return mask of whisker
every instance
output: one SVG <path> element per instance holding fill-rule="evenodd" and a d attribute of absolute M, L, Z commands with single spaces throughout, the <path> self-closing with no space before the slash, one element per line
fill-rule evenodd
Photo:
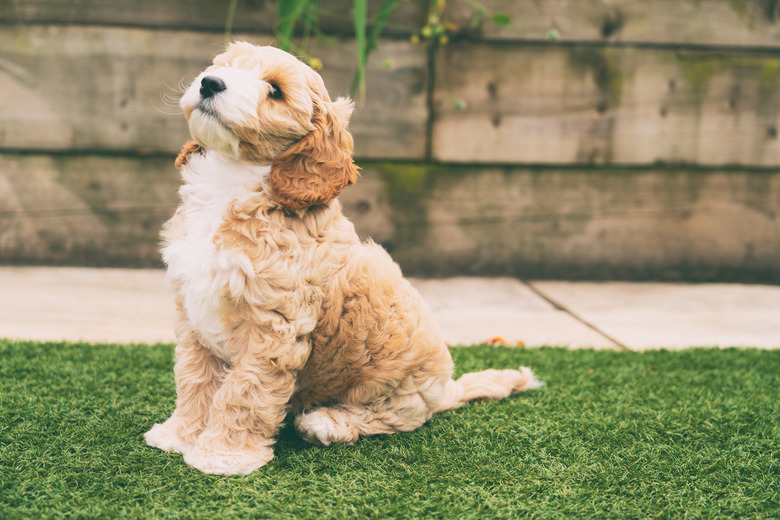
<path fill-rule="evenodd" d="M 178 109 L 174 111 L 167 110 L 162 107 L 158 106 L 157 102 L 153 103 L 155 110 L 167 116 L 177 116 L 181 115 L 181 111 L 178 108 L 178 98 L 175 98 L 164 92 L 160 93 L 160 99 L 165 107 L 175 107 Z"/>
<path fill-rule="evenodd" d="M 177 96 L 173 96 L 165 92 L 162 92 L 160 97 L 166 105 L 171 106 L 179 106 L 179 99 L 181 99 Z"/>
<path fill-rule="evenodd" d="M 185 83 L 185 77 L 180 77 L 176 85 L 177 86 L 170 86 L 164 79 L 163 82 L 165 88 L 171 91 L 179 94 L 183 94 L 186 90 L 187 86 Z"/>
<path fill-rule="evenodd" d="M 172 116 L 178 116 L 182 113 L 179 108 L 179 100 L 186 90 L 188 86 L 185 82 L 185 77 L 180 77 L 175 86 L 170 84 L 164 80 L 162 82 L 165 88 L 160 94 L 160 100 L 164 106 L 162 107 L 155 103 L 154 104 L 154 108 L 159 112 L 165 115 Z M 174 111 L 167 110 L 170 108 L 175 108 Z"/>

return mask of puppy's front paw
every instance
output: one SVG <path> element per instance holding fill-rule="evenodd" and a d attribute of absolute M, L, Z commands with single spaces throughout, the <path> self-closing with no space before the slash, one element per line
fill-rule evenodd
<path fill-rule="evenodd" d="M 183 417 L 179 414 L 175 413 L 162 424 L 155 424 L 144 436 L 148 445 L 169 452 L 184 453 L 193 447 L 202 432 L 203 428 L 199 421 Z"/>
<path fill-rule="evenodd" d="M 211 451 L 198 446 L 184 454 L 184 461 L 190 466 L 204 473 L 224 475 L 246 475 L 267 464 L 273 457 L 273 448 L 265 447 L 250 451 L 239 451 L 233 452 Z"/>
<path fill-rule="evenodd" d="M 144 434 L 144 439 L 149 446 L 157 448 L 167 452 L 183 453 L 187 451 L 189 447 L 188 443 L 183 440 L 179 435 L 177 426 L 169 421 L 163 424 L 155 424 L 149 431 Z"/>

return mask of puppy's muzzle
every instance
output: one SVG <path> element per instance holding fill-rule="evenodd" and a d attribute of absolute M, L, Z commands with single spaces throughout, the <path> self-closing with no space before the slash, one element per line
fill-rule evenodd
<path fill-rule="evenodd" d="M 226 86 L 223 80 L 214 76 L 206 76 L 201 81 L 201 86 L 199 92 L 203 99 L 210 98 L 219 93 L 226 90 Z"/>

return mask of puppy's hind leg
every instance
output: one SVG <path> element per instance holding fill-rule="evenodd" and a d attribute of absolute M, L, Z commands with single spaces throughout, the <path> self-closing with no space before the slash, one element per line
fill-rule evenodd
<path fill-rule="evenodd" d="M 325 446 L 333 444 L 345 444 L 350 445 L 355 443 L 359 436 L 358 425 L 365 421 L 369 412 L 365 409 L 360 409 L 343 405 L 335 405 L 337 406 L 317 408 L 309 412 L 303 412 L 296 417 L 294 422 L 296 430 L 303 439 L 310 443 Z"/>
<path fill-rule="evenodd" d="M 515 393 L 537 388 L 543 385 L 526 366 L 518 370 L 489 370 L 466 374 L 457 380 L 448 379 L 444 382 L 433 378 L 425 385 L 412 392 L 390 396 L 380 402 L 365 406 L 356 406 L 341 404 L 329 407 L 323 407 L 299 414 L 294 421 L 296 429 L 303 439 L 311 443 L 327 446 L 334 444 L 354 444 L 360 435 L 388 434 L 414 430 L 420 427 L 436 413 L 460 407 L 469 401 L 479 399 L 500 399 Z"/>
<path fill-rule="evenodd" d="M 295 420 L 295 428 L 304 440 L 311 443 L 326 446 L 333 444 L 354 444 L 361 435 L 391 434 L 398 432 L 416 430 L 434 414 L 420 392 L 401 396 L 396 395 L 375 404 L 364 407 L 341 404 L 328 407 L 323 407 L 299 414 Z"/>

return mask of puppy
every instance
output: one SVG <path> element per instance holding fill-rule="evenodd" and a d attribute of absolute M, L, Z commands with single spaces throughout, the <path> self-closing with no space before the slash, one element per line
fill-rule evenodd
<path fill-rule="evenodd" d="M 438 412 L 456 408 L 470 400 L 500 398 L 542 385 L 529 369 L 483 371 L 452 380 L 453 364 L 448 350 L 426 306 L 384 249 L 371 242 L 361 243 L 351 222 L 343 215 L 336 197 L 359 177 L 352 159 L 353 140 L 346 127 L 354 105 L 345 97 L 331 101 L 318 73 L 279 49 L 232 43 L 188 88 L 180 100 L 193 140 L 185 144 L 176 162 L 184 181 L 179 209 L 163 229 L 163 256 L 169 281 L 175 289 L 178 314 L 175 372 L 177 399 L 175 411 L 164 424 L 155 424 L 144 436 L 149 446 L 182 453 L 187 464 L 203 472 L 228 475 L 248 474 L 272 460 L 274 436 L 288 413 L 295 414 L 295 428 L 306 441 L 322 445 L 355 443 L 359 436 L 415 430 Z"/>

